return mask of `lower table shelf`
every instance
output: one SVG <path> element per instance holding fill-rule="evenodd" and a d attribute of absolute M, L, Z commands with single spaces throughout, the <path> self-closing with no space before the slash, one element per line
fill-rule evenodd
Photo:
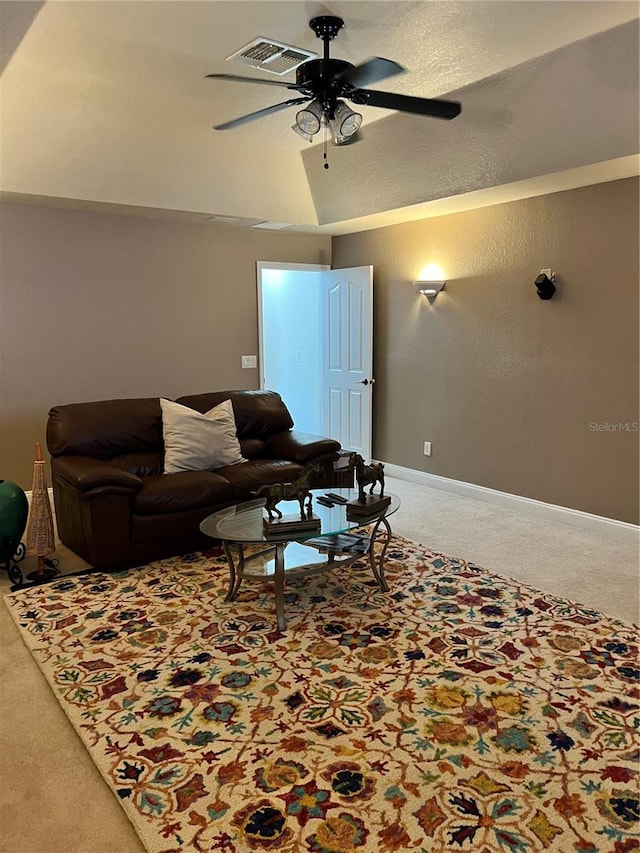
<path fill-rule="evenodd" d="M 298 542 L 277 542 L 270 546 L 248 549 L 246 545 L 236 542 L 224 541 L 223 546 L 230 570 L 229 588 L 225 601 L 230 602 L 234 600 L 244 580 L 255 581 L 273 578 L 275 585 L 275 601 L 278 626 L 279 630 L 286 630 L 286 619 L 284 613 L 284 585 L 287 578 L 303 577 L 343 567 L 347 567 L 364 556 L 368 556 L 371 571 L 381 590 L 386 592 L 389 588 L 384 575 L 384 559 L 391 536 L 391 528 L 383 516 L 378 521 L 371 535 L 361 534 L 329 534 Z M 383 547 L 377 557 L 374 551 L 376 536 L 380 526 L 384 526 L 386 534 Z M 325 559 L 312 560 L 314 554 Z"/>

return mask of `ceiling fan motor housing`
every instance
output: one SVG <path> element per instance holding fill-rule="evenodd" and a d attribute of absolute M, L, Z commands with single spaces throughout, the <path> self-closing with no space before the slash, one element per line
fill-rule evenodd
<path fill-rule="evenodd" d="M 296 71 L 296 87 L 301 91 L 310 96 L 318 98 L 329 115 L 332 119 L 338 97 L 345 93 L 346 86 L 341 86 L 336 77 L 348 68 L 354 67 L 352 63 L 336 59 L 314 59 L 303 63 Z"/>
<path fill-rule="evenodd" d="M 352 63 L 337 59 L 311 59 L 299 66 L 296 70 L 296 87 L 314 93 L 330 86 L 337 76 L 349 68 L 354 67 Z M 336 92 L 340 87 L 336 80 Z"/>

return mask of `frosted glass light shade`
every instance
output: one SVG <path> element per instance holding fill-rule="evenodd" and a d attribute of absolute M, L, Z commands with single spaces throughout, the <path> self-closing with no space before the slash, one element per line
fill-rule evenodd
<path fill-rule="evenodd" d="M 330 122 L 334 136 L 347 138 L 353 135 L 358 130 L 362 123 L 362 115 L 353 111 L 342 101 L 338 101 L 334 113 L 334 117 Z"/>
<path fill-rule="evenodd" d="M 300 131 L 309 135 L 313 135 L 319 131 L 324 113 L 321 105 L 317 100 L 313 100 L 308 106 L 301 110 L 296 115 L 296 124 Z"/>

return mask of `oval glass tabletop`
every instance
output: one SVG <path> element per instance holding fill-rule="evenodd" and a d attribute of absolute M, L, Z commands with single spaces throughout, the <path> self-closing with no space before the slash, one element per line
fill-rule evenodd
<path fill-rule="evenodd" d="M 343 533 L 375 522 L 396 512 L 400 505 L 400 499 L 392 494 L 387 495 L 390 499 L 390 503 L 382 509 L 365 516 L 348 516 L 346 504 L 337 503 L 332 507 L 323 506 L 315 498 L 328 494 L 326 489 L 314 489 L 312 509 L 314 514 L 320 518 L 320 529 L 301 531 L 284 531 L 275 537 L 271 534 L 266 536 L 263 522 L 265 499 L 261 498 L 238 504 L 219 511 L 207 517 L 200 525 L 201 532 L 213 538 L 236 543 L 261 543 L 281 541 L 304 541 L 315 537 Z M 278 504 L 278 509 L 285 514 L 293 514 L 300 511 L 298 501 L 283 501 Z M 354 489 L 335 488 L 330 491 L 345 498 L 348 501 L 356 500 L 359 492 Z"/>

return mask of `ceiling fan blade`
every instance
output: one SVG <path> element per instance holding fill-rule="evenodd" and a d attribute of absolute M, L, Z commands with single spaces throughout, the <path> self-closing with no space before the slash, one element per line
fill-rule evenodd
<path fill-rule="evenodd" d="M 214 130 L 224 130 L 231 129 L 254 120 L 286 108 L 290 106 L 307 102 L 310 98 L 303 97 L 288 100 L 250 113 L 232 120 L 213 126 Z"/>
<path fill-rule="evenodd" d="M 347 97 L 356 103 L 450 120 L 460 114 L 461 106 L 459 102 L 423 98 L 373 90 L 358 89 Z"/>
<path fill-rule="evenodd" d="M 374 57 L 356 66 L 348 68 L 336 77 L 336 81 L 342 84 L 347 84 L 355 87 L 359 87 L 374 83 L 405 71 L 404 67 L 393 61 L 379 57 Z"/>
<path fill-rule="evenodd" d="M 296 90 L 297 88 L 296 84 L 293 84 L 282 81 L 249 77 L 245 77 L 237 75 L 222 73 L 214 73 L 205 75 L 205 78 L 213 78 L 231 81 L 273 86 L 282 87 Z"/>

